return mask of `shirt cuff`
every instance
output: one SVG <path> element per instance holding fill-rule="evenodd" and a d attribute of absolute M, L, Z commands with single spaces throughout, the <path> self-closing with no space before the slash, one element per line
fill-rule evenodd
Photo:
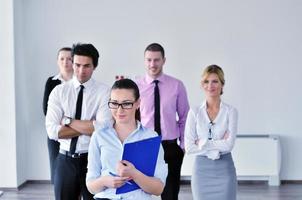
<path fill-rule="evenodd" d="M 62 126 L 63 125 L 58 125 L 55 129 L 55 135 L 54 133 L 53 138 L 50 138 L 57 141 L 59 138 L 59 131 L 61 130 Z"/>

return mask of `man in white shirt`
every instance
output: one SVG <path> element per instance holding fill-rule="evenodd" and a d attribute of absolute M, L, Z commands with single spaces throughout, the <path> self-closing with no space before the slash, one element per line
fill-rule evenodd
<path fill-rule="evenodd" d="M 100 125 L 106 121 L 111 119 L 111 115 L 107 105 L 109 98 L 109 94 L 110 88 L 104 84 L 97 82 L 91 78 L 94 71 L 98 63 L 99 54 L 96 48 L 91 44 L 77 44 L 73 46 L 72 53 L 74 73 L 74 77 L 69 81 L 56 87 L 51 93 L 49 97 L 47 114 L 46 115 L 46 127 L 49 138 L 60 142 L 60 152 L 56 160 L 56 166 L 54 178 L 54 187 L 56 200 L 71 200 L 78 199 L 81 195 L 84 200 L 89 199 L 93 199 L 93 197 L 88 191 L 86 187 L 85 181 L 87 170 L 87 157 L 90 138 L 94 130 L 96 124 Z"/>

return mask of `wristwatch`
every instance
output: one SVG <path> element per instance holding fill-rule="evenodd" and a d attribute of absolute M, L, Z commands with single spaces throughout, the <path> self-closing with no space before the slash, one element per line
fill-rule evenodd
<path fill-rule="evenodd" d="M 68 117 L 65 116 L 63 122 L 63 123 L 65 126 L 69 126 L 71 124 L 72 118 Z"/>

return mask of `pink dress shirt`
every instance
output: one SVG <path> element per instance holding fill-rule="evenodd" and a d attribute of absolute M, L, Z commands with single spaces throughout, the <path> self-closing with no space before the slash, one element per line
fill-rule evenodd
<path fill-rule="evenodd" d="M 160 81 L 158 83 L 160 94 L 160 111 L 161 119 L 160 117 L 162 140 L 171 140 L 179 138 L 180 142 L 180 146 L 183 150 L 184 146 L 184 130 L 187 116 L 189 109 L 189 105 L 186 90 L 182 82 L 179 80 L 165 74 L 162 74 L 156 79 Z M 154 79 L 147 75 L 137 80 L 137 82 L 140 92 L 141 105 L 140 103 L 141 120 L 143 126 L 150 128 L 154 130 L 154 90 L 155 84 L 153 83 Z"/>

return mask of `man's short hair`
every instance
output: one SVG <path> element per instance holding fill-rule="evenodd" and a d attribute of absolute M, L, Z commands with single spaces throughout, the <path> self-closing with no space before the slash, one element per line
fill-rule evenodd
<path fill-rule="evenodd" d="M 96 48 L 91 44 L 86 44 L 76 43 L 78 44 L 74 44 L 72 48 L 72 58 L 74 58 L 74 55 L 85 56 L 92 58 L 93 64 L 95 69 L 97 67 L 98 63 L 99 54 Z"/>
<path fill-rule="evenodd" d="M 153 44 L 148 45 L 145 50 L 146 53 L 146 51 L 159 52 L 157 51 L 161 52 L 162 57 L 165 58 L 165 53 L 164 49 L 160 44 L 156 43 L 151 43 Z"/>

